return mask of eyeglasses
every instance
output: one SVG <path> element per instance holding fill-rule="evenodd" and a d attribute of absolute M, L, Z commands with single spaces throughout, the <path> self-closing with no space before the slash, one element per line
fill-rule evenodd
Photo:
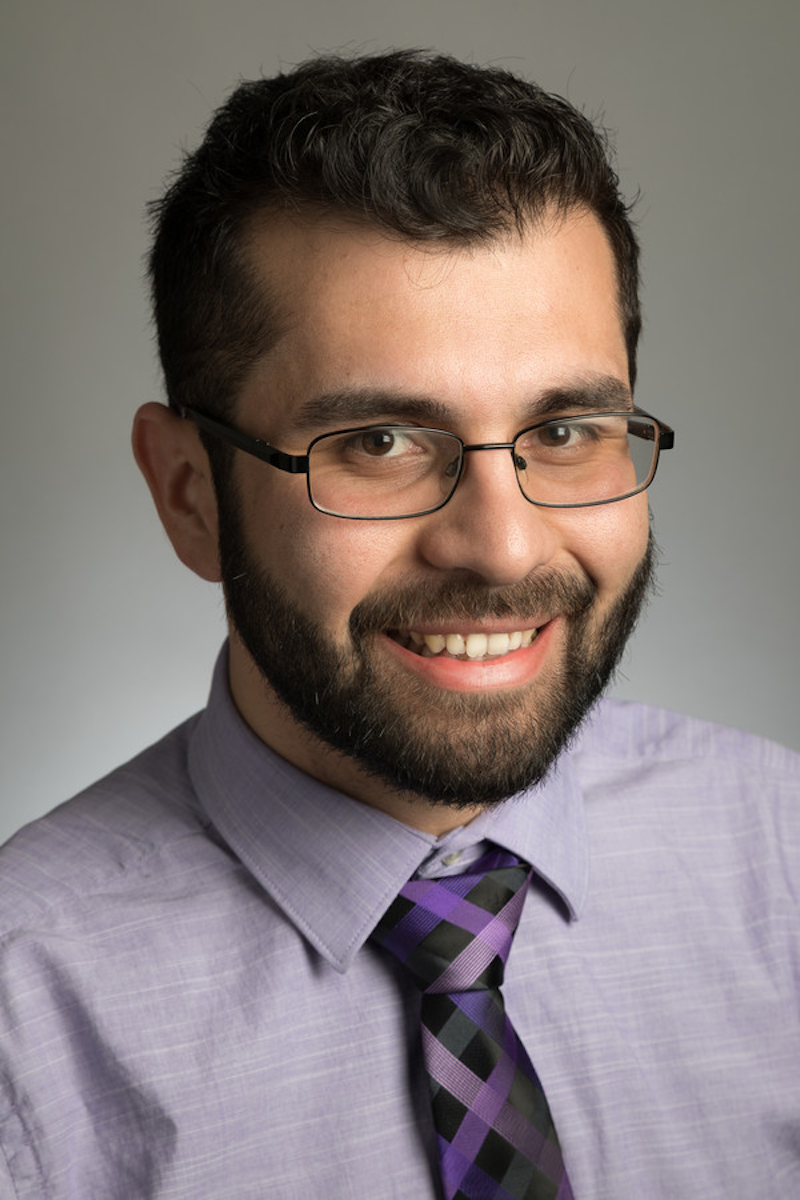
<path fill-rule="evenodd" d="M 466 453 L 490 450 L 509 451 L 523 497 L 534 505 L 551 508 L 580 508 L 616 502 L 643 492 L 654 479 L 661 450 L 672 448 L 675 434 L 670 427 L 638 409 L 552 418 L 524 429 L 509 443 L 466 444 L 451 432 L 408 425 L 376 424 L 323 434 L 312 440 L 305 455 L 290 455 L 190 407 L 182 407 L 181 415 L 194 421 L 199 428 L 285 472 L 306 475 L 309 502 L 320 512 L 342 518 L 361 520 L 405 519 L 435 512 L 451 499 L 462 475 Z"/>

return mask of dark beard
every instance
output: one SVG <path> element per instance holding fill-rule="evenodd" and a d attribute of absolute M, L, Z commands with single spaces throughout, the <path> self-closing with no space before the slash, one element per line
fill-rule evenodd
<path fill-rule="evenodd" d="M 345 653 L 287 595 L 284 589 L 253 561 L 242 534 L 234 500 L 220 504 L 220 538 L 223 584 L 229 618 L 262 676 L 298 721 L 329 747 L 356 761 L 365 771 L 393 789 L 457 809 L 489 806 L 542 781 L 614 673 L 652 583 L 653 540 L 623 593 L 600 623 L 595 614 L 595 589 L 590 580 L 544 570 L 509 588 L 491 588 L 457 579 L 438 584 L 412 584 L 388 594 L 368 597 L 354 608 L 349 621 L 350 646 Z M 434 687 L 412 675 L 375 664 L 374 640 L 388 631 L 432 623 L 443 626 L 459 619 L 520 617 L 519 629 L 529 628 L 531 617 L 546 612 L 564 615 L 569 622 L 563 662 L 554 670 L 547 664 L 529 687 L 511 692 L 460 693 Z"/>

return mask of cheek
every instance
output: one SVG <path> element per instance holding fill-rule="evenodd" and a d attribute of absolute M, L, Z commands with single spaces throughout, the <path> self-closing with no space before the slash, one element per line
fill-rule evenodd
<path fill-rule="evenodd" d="M 565 512 L 570 524 L 565 534 L 573 555 L 596 586 L 601 595 L 615 593 L 625 586 L 646 552 L 649 533 L 649 512 L 646 493 L 624 501 L 595 508 Z"/>
<path fill-rule="evenodd" d="M 396 522 L 376 523 L 348 521 L 320 514 L 308 506 L 301 514 L 294 513 L 294 520 L 284 519 L 280 535 L 273 547 L 273 559 L 285 564 L 281 579 L 292 599 L 336 636 L 345 636 L 352 609 L 370 593 L 397 579 L 407 537 Z"/>

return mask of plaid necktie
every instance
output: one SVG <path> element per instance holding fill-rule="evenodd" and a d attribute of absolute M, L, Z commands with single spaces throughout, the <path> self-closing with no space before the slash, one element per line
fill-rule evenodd
<path fill-rule="evenodd" d="M 407 882 L 372 936 L 403 963 L 422 990 L 421 1016 L 423 1051 L 430 1082 L 445 1200 L 569 1200 L 573 1197 L 547 1101 L 532 1064 L 505 1011 L 500 989 L 505 965 L 524 902 L 532 868 L 504 850 L 493 849 L 462 875 Z"/>

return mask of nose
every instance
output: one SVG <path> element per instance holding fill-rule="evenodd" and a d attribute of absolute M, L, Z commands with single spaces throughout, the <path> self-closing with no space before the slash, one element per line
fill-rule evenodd
<path fill-rule="evenodd" d="M 454 494 L 445 507 L 420 520 L 419 551 L 426 563 L 440 570 L 467 572 L 490 586 L 508 585 L 523 579 L 534 569 L 551 561 L 558 547 L 556 531 L 548 510 L 531 504 L 520 492 L 510 449 L 490 449 L 467 452 L 461 478 Z"/>

